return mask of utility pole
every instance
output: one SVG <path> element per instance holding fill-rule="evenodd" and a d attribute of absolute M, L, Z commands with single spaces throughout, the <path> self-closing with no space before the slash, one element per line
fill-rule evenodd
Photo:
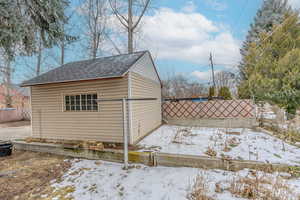
<path fill-rule="evenodd" d="M 213 62 L 212 53 L 210 53 L 210 58 L 209 58 L 211 65 L 212 72 L 213 86 L 215 89 L 215 83 L 214 70 L 214 66 Z"/>

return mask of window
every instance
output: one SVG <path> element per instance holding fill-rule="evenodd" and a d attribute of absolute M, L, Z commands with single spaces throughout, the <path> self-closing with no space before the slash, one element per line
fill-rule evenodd
<path fill-rule="evenodd" d="M 87 94 L 73 95 L 66 95 L 64 100 L 65 102 L 65 111 L 98 111 L 98 105 L 96 100 L 97 98 L 97 94 L 95 93 L 91 94 Z"/>

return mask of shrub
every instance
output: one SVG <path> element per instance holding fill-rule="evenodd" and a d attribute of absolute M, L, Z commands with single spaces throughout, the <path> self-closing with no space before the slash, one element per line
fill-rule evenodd
<path fill-rule="evenodd" d="M 223 86 L 225 87 L 221 87 L 219 90 L 218 96 L 224 98 L 226 100 L 231 100 L 232 98 L 231 93 L 229 89 L 230 88 Z"/>
<path fill-rule="evenodd" d="M 244 177 L 236 177 L 231 181 L 229 191 L 237 197 L 240 197 L 248 199 L 274 200 L 297 200 L 298 198 L 296 193 L 294 192 L 293 187 L 286 183 L 286 181 L 278 175 L 267 174 L 262 172 L 255 171 L 251 171 L 248 175 Z"/>
<path fill-rule="evenodd" d="M 199 174 L 195 179 L 193 184 L 191 188 L 191 190 L 192 190 L 190 194 L 188 194 L 187 199 L 190 200 L 215 200 L 207 195 L 208 191 L 208 183 L 205 177 L 204 178 L 204 174 Z"/>
<path fill-rule="evenodd" d="M 204 153 L 207 155 L 213 157 L 217 156 L 217 153 L 213 148 L 209 147 L 208 147 L 207 151 Z"/>
<path fill-rule="evenodd" d="M 209 90 L 209 92 L 208 97 L 210 101 L 215 95 L 215 88 L 214 87 L 210 87 Z"/>

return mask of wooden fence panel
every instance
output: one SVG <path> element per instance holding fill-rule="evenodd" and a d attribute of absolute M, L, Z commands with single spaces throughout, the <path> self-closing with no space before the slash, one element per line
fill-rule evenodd
<path fill-rule="evenodd" d="M 26 120 L 30 120 L 31 118 L 31 114 L 30 110 L 24 109 L 1 109 L 0 112 L 0 123 L 14 121 Z"/>

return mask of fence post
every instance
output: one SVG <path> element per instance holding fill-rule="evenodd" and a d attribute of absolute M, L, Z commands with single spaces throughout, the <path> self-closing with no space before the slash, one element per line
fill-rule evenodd
<path fill-rule="evenodd" d="M 124 154 L 124 169 L 128 170 L 128 142 L 127 125 L 127 121 L 126 104 L 126 100 L 124 97 L 122 100 L 123 122 L 123 138 Z"/>

